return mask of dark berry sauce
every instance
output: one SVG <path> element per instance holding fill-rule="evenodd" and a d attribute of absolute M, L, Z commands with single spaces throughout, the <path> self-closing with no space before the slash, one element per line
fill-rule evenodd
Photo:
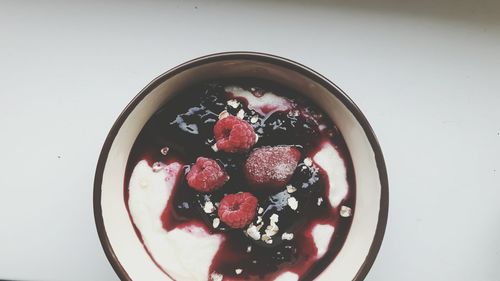
<path fill-rule="evenodd" d="M 262 80 L 239 79 L 231 81 L 220 81 L 200 84 L 180 92 L 174 99 L 152 116 L 139 135 L 133 147 L 128 161 L 125 178 L 125 202 L 128 209 L 128 184 L 133 169 L 139 161 L 146 160 L 150 166 L 159 161 L 166 164 L 176 161 L 185 165 L 161 218 L 165 231 L 186 226 L 203 224 L 210 233 L 221 233 L 226 237 L 212 261 L 209 273 L 215 272 L 224 276 L 224 280 L 272 280 L 285 271 L 295 272 L 301 280 L 312 280 L 326 268 L 342 247 L 351 224 L 351 217 L 340 217 L 340 207 L 333 208 L 327 198 L 330 189 L 326 172 L 314 163 L 303 161 L 317 152 L 322 143 L 327 142 L 332 144 L 344 160 L 347 172 L 348 193 L 340 205 L 354 207 L 355 190 L 354 173 L 349 153 L 341 134 L 331 121 L 308 100 L 288 89 Z M 223 110 L 242 118 L 252 125 L 258 137 L 258 141 L 254 147 L 286 145 L 293 145 L 301 151 L 302 157 L 289 183 L 296 189 L 292 194 L 286 187 L 268 192 L 252 190 L 245 181 L 242 167 L 249 153 L 231 154 L 213 150 L 213 128 Z M 251 191 L 259 200 L 261 211 L 251 225 L 263 225 L 264 229 L 270 224 L 271 216 L 277 215 L 279 231 L 270 241 L 254 240 L 243 229 L 232 229 L 221 222 L 215 229 L 212 222 L 217 216 L 217 211 L 208 214 L 202 209 L 207 201 L 213 202 L 216 208 L 224 194 Z M 208 194 L 199 193 L 188 186 L 184 176 L 189 170 L 190 165 L 200 156 L 216 159 L 230 176 L 230 180 L 220 189 Z M 267 91 L 286 98 L 290 102 L 287 109 L 265 105 L 258 109 L 250 109 L 248 99 L 234 96 L 225 90 L 225 85 L 236 85 L 250 92 L 256 97 L 262 97 Z M 319 224 L 333 225 L 335 229 L 327 251 L 322 257 L 317 258 L 317 250 L 312 237 L 312 228 Z M 295 210 L 288 205 L 289 197 L 294 197 L 299 204 Z M 293 240 L 281 239 L 284 232 L 293 234 Z M 168 153 L 162 153 L 163 147 L 168 147 Z M 140 231 L 136 229 L 137 235 L 141 238 Z"/>

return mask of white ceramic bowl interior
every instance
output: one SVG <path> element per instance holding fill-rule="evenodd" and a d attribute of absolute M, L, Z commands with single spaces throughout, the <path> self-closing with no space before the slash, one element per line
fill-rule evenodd
<path fill-rule="evenodd" d="M 315 280 L 327 280 L 346 281 L 356 279 L 370 252 L 372 244 L 376 244 L 376 252 L 380 243 L 374 241 L 381 211 L 382 189 L 385 167 L 381 176 L 376 159 L 376 154 L 366 130 L 347 106 L 335 95 L 319 83 L 290 68 L 268 61 L 260 61 L 234 58 L 204 62 L 179 71 L 167 79 L 160 78 L 148 86 L 129 107 L 128 111 L 121 116 L 123 123 L 115 125 L 117 132 L 116 136 L 110 140 L 109 152 L 100 156 L 103 163 L 102 178 L 96 179 L 96 188 L 100 190 L 100 202 L 95 202 L 102 211 L 102 226 L 98 226 L 104 248 L 109 247 L 108 256 L 112 263 L 118 263 L 131 280 L 170 280 L 155 264 L 149 256 L 135 233 L 124 202 L 124 177 L 128 156 L 135 139 L 149 118 L 161 107 L 170 101 L 181 89 L 199 82 L 212 79 L 242 77 L 262 78 L 280 83 L 309 97 L 328 114 L 344 136 L 354 164 L 356 186 L 355 211 L 351 228 L 343 247 L 331 264 Z M 100 214 L 96 214 L 96 220 L 100 219 Z M 385 217 L 382 225 L 385 229 Z"/>

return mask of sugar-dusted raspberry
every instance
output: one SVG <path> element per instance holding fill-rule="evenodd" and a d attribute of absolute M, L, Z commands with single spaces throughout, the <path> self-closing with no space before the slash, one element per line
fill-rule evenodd
<path fill-rule="evenodd" d="M 255 216 L 258 202 L 257 198 L 248 192 L 241 192 L 239 193 L 226 195 L 221 201 L 219 207 L 218 211 L 218 215 L 222 221 L 232 228 L 243 228 L 251 222 Z"/>
<path fill-rule="evenodd" d="M 195 164 L 191 166 L 190 170 L 186 176 L 187 181 L 189 186 L 198 191 L 203 192 L 210 192 L 219 188 L 225 184 L 229 179 L 228 175 L 218 163 L 214 160 L 207 158 L 202 157 L 198 157 Z"/>
<path fill-rule="evenodd" d="M 276 188 L 283 187 L 291 178 L 300 159 L 301 155 L 300 151 L 296 147 L 290 146 L 277 146 L 275 147 L 263 147 L 255 149 L 251 152 L 244 165 L 244 173 L 247 180 L 251 186 L 259 188 Z"/>
<path fill-rule="evenodd" d="M 236 117 L 231 115 L 218 121 L 214 127 L 214 134 L 215 136 L 217 149 L 223 151 L 232 153 L 248 151 L 256 142 L 256 135 L 252 126 L 246 122 Z"/>

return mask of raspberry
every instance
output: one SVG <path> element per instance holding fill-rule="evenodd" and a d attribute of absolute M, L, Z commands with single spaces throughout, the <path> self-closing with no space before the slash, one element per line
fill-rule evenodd
<path fill-rule="evenodd" d="M 229 179 L 228 175 L 219 165 L 216 161 L 211 159 L 202 157 L 198 157 L 195 164 L 192 165 L 190 170 L 186 176 L 187 181 L 189 186 L 196 190 L 200 192 L 210 192 L 215 190 L 224 185 Z"/>
<path fill-rule="evenodd" d="M 251 186 L 261 188 L 274 188 L 283 187 L 291 178 L 300 159 L 301 155 L 300 151 L 296 148 L 292 146 L 277 146 L 275 147 L 263 147 L 255 149 L 251 152 L 244 165 L 244 173 L 246 178 Z"/>
<path fill-rule="evenodd" d="M 232 228 L 242 228 L 251 223 L 251 222 L 255 216 L 258 201 L 257 198 L 250 193 L 246 192 L 241 192 L 239 193 L 226 195 L 220 202 L 218 211 L 218 215 L 222 221 Z"/>
<path fill-rule="evenodd" d="M 256 136 L 252 126 L 246 122 L 237 118 L 237 117 L 231 115 L 218 121 L 214 127 L 214 133 L 216 141 L 216 145 L 218 149 L 223 151 L 232 153 L 248 151 L 256 142 Z"/>

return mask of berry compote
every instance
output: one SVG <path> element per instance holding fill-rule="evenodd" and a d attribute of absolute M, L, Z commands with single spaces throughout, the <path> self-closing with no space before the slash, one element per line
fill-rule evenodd
<path fill-rule="evenodd" d="M 212 81 L 193 86 L 182 91 L 152 116 L 140 133 L 131 151 L 125 175 L 125 202 L 137 233 L 154 262 L 172 279 L 239 280 L 312 280 L 324 270 L 340 250 L 347 236 L 354 212 L 355 185 L 353 168 L 348 149 L 339 131 L 326 114 L 301 95 L 266 80 L 243 79 Z M 239 202 L 235 195 L 240 193 L 250 204 L 241 218 L 226 216 L 233 221 L 223 221 L 218 210 L 221 201 L 226 197 L 224 210 L 238 211 L 238 207 L 226 202 Z M 204 266 L 203 262 L 179 261 L 182 266 L 174 266 L 178 259 L 190 259 L 199 256 L 198 251 L 209 255 L 205 268 L 197 269 L 202 275 L 182 275 L 182 271 Z M 146 193 L 150 182 L 159 182 L 158 193 Z M 172 238 L 182 231 L 189 233 L 190 241 Z M 135 180 L 134 176 L 140 165 L 144 171 L 141 181 Z M 196 239 L 210 239 L 200 245 L 204 249 L 196 249 Z M 234 139 L 230 136 L 232 127 L 242 131 L 234 131 Z M 174 249 L 165 243 L 179 243 Z M 153 178 L 160 170 L 161 178 Z M 143 219 L 149 215 L 156 217 Z"/>

